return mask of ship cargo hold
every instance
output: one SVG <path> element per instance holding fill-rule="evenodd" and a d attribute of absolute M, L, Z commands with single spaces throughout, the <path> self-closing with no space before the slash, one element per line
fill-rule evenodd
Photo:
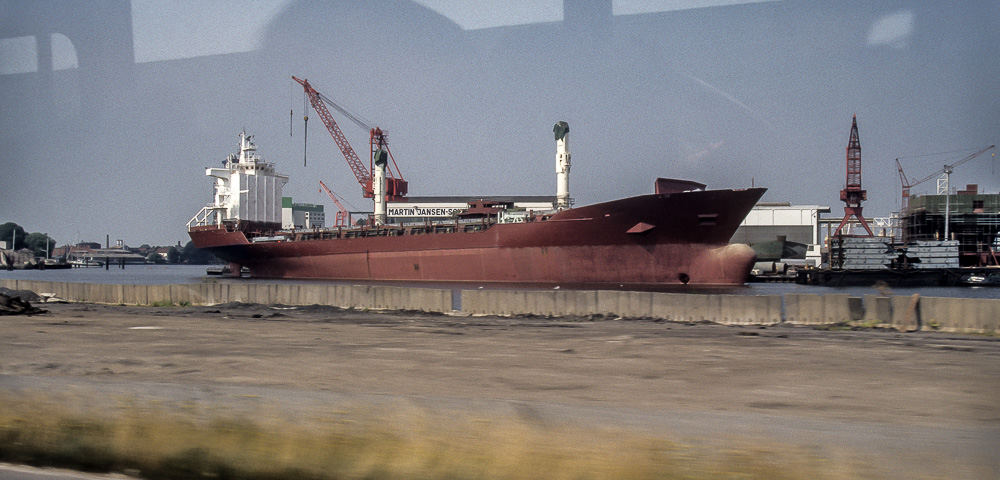
<path fill-rule="evenodd" d="M 229 156 L 224 169 L 208 168 L 206 174 L 216 179 L 214 203 L 203 208 L 187 225 L 193 244 L 229 262 L 234 273 L 248 268 L 251 277 L 321 279 L 373 282 L 444 282 L 601 288 L 644 287 L 691 285 L 738 285 L 746 282 L 756 256 L 749 246 L 728 241 L 766 189 L 707 190 L 704 184 L 687 180 L 656 179 L 653 193 L 573 208 L 568 198 L 568 179 L 560 178 L 556 205 L 545 211 L 518 209 L 507 203 L 469 199 L 469 206 L 446 220 L 390 224 L 377 221 L 361 226 L 316 229 L 282 230 L 274 211 L 280 212 L 281 187 L 288 179 L 274 171 L 273 165 L 258 158 L 250 136 L 240 135 L 240 152 Z M 567 127 L 559 148 L 564 150 Z"/>

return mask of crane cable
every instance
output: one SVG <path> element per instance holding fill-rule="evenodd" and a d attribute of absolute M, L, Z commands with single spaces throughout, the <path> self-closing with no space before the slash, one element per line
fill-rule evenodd
<path fill-rule="evenodd" d="M 307 150 L 308 126 L 308 97 L 304 91 L 303 94 L 303 103 L 304 125 L 304 136 L 303 163 L 304 167 L 306 166 L 307 158 L 306 154 Z"/>
<path fill-rule="evenodd" d="M 373 128 L 374 128 L 373 124 L 366 119 L 357 114 L 350 111 L 337 103 L 332 99 L 321 93 L 317 92 L 322 101 L 342 114 L 357 125 L 367 132 Z"/>
<path fill-rule="evenodd" d="M 967 149 L 962 149 L 942 152 L 914 155 L 900 157 L 896 158 L 900 160 L 907 159 L 920 158 L 934 156 L 950 154 L 960 154 L 977 150 L 976 148 L 965 148 Z M 962 158 L 958 155 L 957 155 L 946 158 L 945 161 L 949 160 L 953 158 Z"/>

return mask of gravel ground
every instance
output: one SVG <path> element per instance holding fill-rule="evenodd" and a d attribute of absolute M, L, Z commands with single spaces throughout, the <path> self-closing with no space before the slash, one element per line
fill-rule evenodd
<path fill-rule="evenodd" d="M 801 447 L 889 478 L 1000 478 L 1000 339 L 991 337 L 882 331 L 825 331 L 793 326 L 743 327 L 600 318 L 566 319 L 429 315 L 410 312 L 366 312 L 323 307 L 274 307 L 234 304 L 209 307 L 129 307 L 80 304 L 45 304 L 48 314 L 0 317 L 0 392 L 70 394 L 81 404 L 111 397 L 145 398 L 241 409 L 277 408 L 296 417 L 343 405 L 409 405 L 440 412 L 486 412 L 535 420 L 634 429 L 706 444 L 732 441 Z"/>

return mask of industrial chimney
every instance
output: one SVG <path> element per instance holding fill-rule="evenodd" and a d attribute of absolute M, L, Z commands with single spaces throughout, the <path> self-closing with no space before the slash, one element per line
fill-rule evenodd
<path fill-rule="evenodd" d="M 554 125 L 554 130 L 557 151 L 556 156 L 557 190 L 556 210 L 562 210 L 570 208 L 571 204 L 571 200 L 569 192 L 569 175 L 571 164 L 571 155 L 568 149 L 568 139 L 569 127 L 567 122 L 560 121 Z"/>

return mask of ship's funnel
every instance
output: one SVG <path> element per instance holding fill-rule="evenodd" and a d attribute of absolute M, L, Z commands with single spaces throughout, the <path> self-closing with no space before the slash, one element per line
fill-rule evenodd
<path fill-rule="evenodd" d="M 557 198 L 556 203 L 557 210 L 562 210 L 570 208 L 572 202 L 569 193 L 569 175 L 571 164 L 571 155 L 568 149 L 569 124 L 563 120 L 555 124 L 553 130 L 555 135 L 556 145 Z"/>
<path fill-rule="evenodd" d="M 386 224 L 386 169 L 388 161 L 388 153 L 383 149 L 379 149 L 375 151 L 373 160 L 374 166 L 373 178 L 374 206 L 374 223 L 378 225 Z"/>

